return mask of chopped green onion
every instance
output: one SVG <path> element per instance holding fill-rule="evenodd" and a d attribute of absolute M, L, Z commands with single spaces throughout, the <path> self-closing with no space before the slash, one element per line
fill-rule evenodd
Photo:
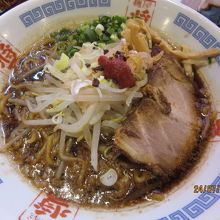
<path fill-rule="evenodd" d="M 105 43 L 98 43 L 97 46 L 102 49 L 104 49 L 106 45 Z"/>
<path fill-rule="evenodd" d="M 63 53 L 62 52 L 60 59 L 61 60 L 56 61 L 54 65 L 55 68 L 61 71 L 66 69 L 68 67 L 69 63 L 69 57 Z"/>
<path fill-rule="evenodd" d="M 121 31 L 126 27 L 125 23 L 128 18 L 120 16 L 111 16 L 113 17 L 105 16 L 101 16 L 97 19 L 96 19 L 91 23 L 84 22 L 83 24 L 73 30 L 68 29 L 64 28 L 57 32 L 50 34 L 50 37 L 56 40 L 57 44 L 57 51 L 60 56 L 64 52 L 70 59 L 75 53 L 79 51 L 75 46 L 82 46 L 84 43 L 89 42 L 91 43 L 96 41 L 100 48 L 106 44 L 112 43 L 118 41 L 121 37 Z"/>
<path fill-rule="evenodd" d="M 99 36 L 103 34 L 102 33 L 104 30 L 104 26 L 102 24 L 98 24 L 95 29 L 95 31 Z"/>
<path fill-rule="evenodd" d="M 119 40 L 118 36 L 116 35 L 118 34 L 112 34 L 110 37 L 111 40 L 115 42 Z"/>
<path fill-rule="evenodd" d="M 123 30 L 127 28 L 127 26 L 124 22 L 123 24 L 122 22 L 121 27 Z"/>

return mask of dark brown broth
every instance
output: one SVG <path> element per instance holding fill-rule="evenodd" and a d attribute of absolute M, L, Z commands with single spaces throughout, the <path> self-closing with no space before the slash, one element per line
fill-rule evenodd
<path fill-rule="evenodd" d="M 49 193 L 53 193 L 57 196 L 85 206 L 118 208 L 135 204 L 154 198 L 154 194 L 158 195 L 162 192 L 167 190 L 185 176 L 199 159 L 204 151 L 209 135 L 209 129 L 206 131 L 201 130 L 197 144 L 194 148 L 191 156 L 183 167 L 168 176 L 164 175 L 154 174 L 151 169 L 143 165 L 133 163 L 124 156 L 114 147 L 111 149 L 106 158 L 105 151 L 108 146 L 113 146 L 113 135 L 112 131 L 102 131 L 99 153 L 99 171 L 95 172 L 90 164 L 90 153 L 84 141 L 79 142 L 74 138 L 67 138 L 66 143 L 70 148 L 64 153 L 78 161 L 64 162 L 64 167 L 60 177 L 56 179 L 56 175 L 60 162 L 58 150 L 59 133 L 53 133 L 53 127 L 48 126 L 43 128 L 38 127 L 28 128 L 27 133 L 24 137 L 11 146 L 8 151 L 24 176 L 32 182 L 37 187 Z M 196 92 L 197 101 L 195 103 L 200 114 L 204 129 L 211 126 L 213 117 L 210 100 L 207 90 L 198 75 L 196 75 L 194 85 Z M 16 106 L 9 104 L 7 107 L 8 115 L 2 114 L 3 126 L 7 137 L 9 137 L 14 128 L 18 126 L 14 112 Z M 106 172 L 111 168 L 115 169 L 118 174 L 118 180 L 116 184 L 111 187 L 107 187 L 101 184 L 99 180 L 100 176 Z M 16 88 L 8 87 L 5 91 L 5 95 L 11 94 L 14 97 L 21 97 L 26 88 Z M 26 77 L 23 81 L 36 81 L 43 80 L 44 73 L 41 69 L 35 73 Z M 42 154 L 37 158 L 44 144 L 51 137 L 54 142 L 50 152 Z M 14 85 L 19 86 L 19 81 L 17 76 L 23 73 L 21 64 L 15 71 L 14 76 Z M 28 143 L 32 137 L 34 133 L 36 141 L 32 143 Z M 31 118 L 39 118 L 38 114 L 31 114 Z M 26 107 L 18 107 L 17 111 L 21 111 Z M 34 54 L 42 54 L 43 49 Z M 38 57 L 39 62 L 46 59 Z"/>

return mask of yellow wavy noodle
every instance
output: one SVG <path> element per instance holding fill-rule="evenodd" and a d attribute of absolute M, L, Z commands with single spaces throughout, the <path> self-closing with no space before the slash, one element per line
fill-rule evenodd
<path fill-rule="evenodd" d="M 56 45 L 56 41 L 54 39 L 50 38 L 47 38 L 43 39 L 40 43 L 40 48 L 44 50 L 56 50 L 57 46 Z"/>
<path fill-rule="evenodd" d="M 79 158 L 75 158 L 74 156 L 70 156 L 67 152 L 66 154 L 66 147 L 62 150 L 63 149 L 59 148 L 59 158 L 64 161 L 66 162 L 70 162 L 70 163 L 74 162 L 78 162 L 83 163 L 83 160 Z M 73 141 L 70 139 L 69 138 L 69 143 L 67 141 L 67 145 L 71 142 L 70 141 Z"/>
<path fill-rule="evenodd" d="M 51 166 L 57 166 L 56 161 L 51 158 L 51 154 L 53 147 L 54 147 L 58 144 L 59 140 L 59 135 L 56 133 L 53 134 L 48 136 L 44 135 L 44 138 L 45 140 L 42 147 L 38 153 L 36 155 L 35 162 L 33 163 L 36 163 L 43 159 L 45 159 L 46 163 L 50 165 Z"/>
<path fill-rule="evenodd" d="M 38 132 L 36 130 L 32 130 L 30 136 L 30 138 L 26 140 L 27 145 L 28 144 L 32 144 L 36 142 L 40 139 Z"/>
<path fill-rule="evenodd" d="M 86 174 L 88 169 L 87 170 L 88 166 L 88 162 L 83 161 L 85 162 L 83 163 L 81 163 L 81 167 L 79 176 L 78 177 L 77 182 L 79 186 L 83 184 L 85 179 Z"/>
<path fill-rule="evenodd" d="M 55 160 L 51 158 L 51 153 L 54 147 L 56 147 L 57 143 L 58 144 L 60 136 L 59 138 L 59 134 L 55 133 L 51 135 L 47 138 L 46 154 L 45 157 L 46 155 L 46 161 L 49 165 L 54 166 L 56 166 L 56 162 Z"/>
<path fill-rule="evenodd" d="M 134 174 L 134 179 L 135 183 L 140 184 L 145 182 L 154 177 L 151 173 L 146 171 L 142 172 L 138 171 L 140 170 L 135 170 L 133 176 Z"/>
<path fill-rule="evenodd" d="M 34 163 L 35 163 L 39 162 L 42 158 L 43 154 L 44 154 L 47 147 L 47 142 L 46 140 L 43 144 L 41 149 L 36 155 Z"/>
<path fill-rule="evenodd" d="M 4 95 L 5 94 L 0 94 L 0 113 L 1 113 L 7 116 L 8 114 L 7 109 L 6 108 L 8 103 L 8 99 L 12 96 L 12 94 Z"/>
<path fill-rule="evenodd" d="M 27 57 L 29 58 L 25 59 L 24 63 L 23 61 L 22 70 L 25 72 L 27 72 L 34 68 L 37 64 L 36 59 L 35 59 L 31 57 Z"/>
<path fill-rule="evenodd" d="M 124 199 L 129 192 L 134 187 L 134 183 L 132 182 L 131 177 L 128 176 L 128 174 L 123 175 L 121 178 L 118 179 L 118 180 L 114 186 L 114 187 L 116 190 L 112 193 L 110 194 L 109 198 L 111 198 L 111 199 L 116 201 Z"/>

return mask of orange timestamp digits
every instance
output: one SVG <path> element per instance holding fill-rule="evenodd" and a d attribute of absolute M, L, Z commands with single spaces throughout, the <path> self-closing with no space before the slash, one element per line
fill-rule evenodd
<path fill-rule="evenodd" d="M 220 185 L 194 185 L 194 193 L 219 193 L 220 191 Z"/>

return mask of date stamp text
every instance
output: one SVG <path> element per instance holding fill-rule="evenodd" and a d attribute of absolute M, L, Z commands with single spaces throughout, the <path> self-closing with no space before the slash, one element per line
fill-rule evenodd
<path fill-rule="evenodd" d="M 220 185 L 194 185 L 194 193 L 220 193 Z"/>

